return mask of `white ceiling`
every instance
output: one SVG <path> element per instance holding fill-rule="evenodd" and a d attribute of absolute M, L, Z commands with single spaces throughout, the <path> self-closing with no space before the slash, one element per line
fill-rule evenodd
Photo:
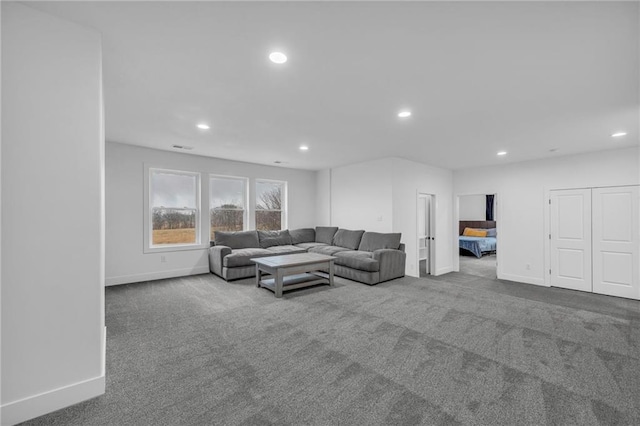
<path fill-rule="evenodd" d="M 457 169 L 638 145 L 639 125 L 639 4 L 635 2 L 558 2 L 554 3 L 320 2 L 234 2 L 42 2 L 29 5 L 98 30 L 103 34 L 104 78 L 107 140 L 168 150 L 175 144 L 193 146 L 193 154 L 268 164 L 280 159 L 287 168 L 321 169 L 393 155 L 449 169 Z M 275 49 L 287 53 L 289 61 L 280 67 L 268 61 L 268 54 Z M 412 109 L 413 117 L 403 120 L 395 116 L 402 107 Z M 208 132 L 195 128 L 200 121 L 212 124 Z M 629 135 L 615 140 L 609 136 L 620 129 Z M 309 145 L 309 152 L 298 151 L 300 144 Z M 498 150 L 508 150 L 508 156 L 496 157 Z"/>

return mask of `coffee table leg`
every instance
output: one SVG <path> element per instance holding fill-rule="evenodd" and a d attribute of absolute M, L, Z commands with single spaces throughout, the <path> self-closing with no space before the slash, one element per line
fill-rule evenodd
<path fill-rule="evenodd" d="M 261 276 L 262 274 L 260 268 L 258 264 L 256 264 L 256 287 L 260 287 Z"/>
<path fill-rule="evenodd" d="M 275 276 L 275 297 L 277 298 L 281 298 L 283 293 L 283 277 L 284 275 L 282 270 L 277 268 Z"/>
<path fill-rule="evenodd" d="M 334 262 L 332 259 L 329 263 L 329 284 L 330 286 L 334 286 Z"/>

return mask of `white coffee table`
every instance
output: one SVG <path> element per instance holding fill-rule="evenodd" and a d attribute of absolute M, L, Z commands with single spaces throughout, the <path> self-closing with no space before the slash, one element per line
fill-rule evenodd
<path fill-rule="evenodd" d="M 276 297 L 281 299 L 283 290 L 295 289 L 320 284 L 325 284 L 334 285 L 334 263 L 335 257 L 314 253 L 300 253 L 285 255 L 256 258 L 251 259 L 256 265 L 256 283 L 257 287 L 263 287 L 274 291 Z M 328 269 L 329 273 L 328 279 L 319 275 L 315 272 Z M 262 279 L 262 273 L 270 274 L 273 278 Z"/>

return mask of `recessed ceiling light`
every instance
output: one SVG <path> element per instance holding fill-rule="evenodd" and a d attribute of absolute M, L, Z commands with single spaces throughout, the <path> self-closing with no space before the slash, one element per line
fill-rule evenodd
<path fill-rule="evenodd" d="M 406 110 L 398 113 L 398 117 L 401 118 L 407 118 L 411 116 L 411 111 Z"/>
<path fill-rule="evenodd" d="M 210 126 L 206 124 L 202 123 L 198 124 L 197 123 L 197 128 L 202 130 L 206 130 L 210 129 Z"/>
<path fill-rule="evenodd" d="M 627 135 L 627 133 L 625 132 L 617 132 L 613 134 L 612 133 L 611 137 L 622 137 Z"/>
<path fill-rule="evenodd" d="M 303 145 L 298 148 L 303 151 L 306 151 L 310 148 L 307 146 Z"/>
<path fill-rule="evenodd" d="M 273 52 L 269 55 L 269 59 L 273 62 L 277 64 L 282 64 L 286 62 L 287 61 L 287 57 L 284 53 L 280 52 Z"/>
<path fill-rule="evenodd" d="M 498 157 L 499 156 L 503 156 L 507 154 L 507 152 L 505 151 L 501 151 L 497 152 Z"/>

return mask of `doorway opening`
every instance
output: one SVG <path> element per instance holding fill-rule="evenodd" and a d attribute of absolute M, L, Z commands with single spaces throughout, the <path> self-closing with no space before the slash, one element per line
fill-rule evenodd
<path fill-rule="evenodd" d="M 435 225 L 434 221 L 435 215 L 435 196 L 431 194 L 418 193 L 417 204 L 417 237 L 419 277 L 425 277 L 435 273 Z"/>
<path fill-rule="evenodd" d="M 459 220 L 458 225 L 458 242 L 459 272 L 488 279 L 497 279 L 497 201 L 497 194 L 478 194 L 476 195 L 464 195 L 458 197 Z"/>

